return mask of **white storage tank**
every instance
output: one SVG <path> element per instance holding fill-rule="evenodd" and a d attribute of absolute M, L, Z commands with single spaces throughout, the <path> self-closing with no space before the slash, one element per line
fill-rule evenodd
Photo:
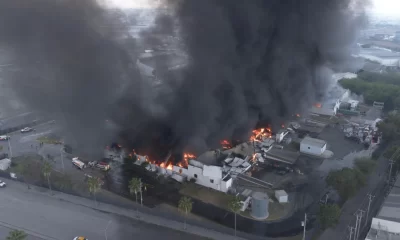
<path fill-rule="evenodd" d="M 267 194 L 265 193 L 258 192 L 254 192 L 252 195 L 251 215 L 253 218 L 261 220 L 268 218 L 269 214 L 269 208 L 268 210 L 269 202 L 269 198 Z"/>
<path fill-rule="evenodd" d="M 327 143 L 323 140 L 309 137 L 306 137 L 301 141 L 300 146 L 300 152 L 302 153 L 314 155 L 318 156 L 322 155 L 325 152 Z"/>

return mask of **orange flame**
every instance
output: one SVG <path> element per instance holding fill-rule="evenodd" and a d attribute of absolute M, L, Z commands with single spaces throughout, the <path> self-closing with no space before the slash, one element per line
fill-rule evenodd
<path fill-rule="evenodd" d="M 169 164 L 167 167 L 168 170 L 172 170 L 173 168 L 172 164 Z"/>
<path fill-rule="evenodd" d="M 322 106 L 322 104 L 320 103 L 315 103 L 314 106 L 318 108 L 321 108 Z"/>
<path fill-rule="evenodd" d="M 256 129 L 252 131 L 252 136 L 250 137 L 250 141 L 258 141 L 265 137 L 271 138 L 272 136 L 271 129 L 269 128 L 259 128 L 261 129 Z"/>
<path fill-rule="evenodd" d="M 219 143 L 221 144 L 223 149 L 230 149 L 231 147 L 231 145 L 228 140 L 223 140 Z"/>

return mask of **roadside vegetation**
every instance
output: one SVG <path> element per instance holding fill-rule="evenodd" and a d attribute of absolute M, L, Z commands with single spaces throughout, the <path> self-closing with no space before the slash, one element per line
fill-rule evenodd
<path fill-rule="evenodd" d="M 72 179 L 70 175 L 58 171 L 54 171 L 51 164 L 43 159 L 40 155 L 28 155 L 26 156 L 15 157 L 13 160 L 13 163 L 9 171 L 10 172 L 16 173 L 18 179 L 22 180 L 30 189 L 30 185 L 35 185 L 42 186 L 50 188 L 51 187 L 56 190 L 70 192 L 76 189 L 83 184 L 74 184 Z"/>
<path fill-rule="evenodd" d="M 27 234 L 23 231 L 19 230 L 12 230 L 7 237 L 6 240 L 25 240 L 27 238 Z"/>
<path fill-rule="evenodd" d="M 41 142 L 45 144 L 50 144 L 57 145 L 62 144 L 62 141 L 53 136 L 42 136 L 38 138 L 37 137 L 37 141 Z"/>
<path fill-rule="evenodd" d="M 322 230 L 336 226 L 339 220 L 341 214 L 341 210 L 339 206 L 336 204 L 325 204 L 320 206 L 318 214 L 318 220 L 320 224 Z"/>
<path fill-rule="evenodd" d="M 376 165 L 375 161 L 369 158 L 360 158 L 355 160 L 353 168 L 344 168 L 339 170 L 331 171 L 326 179 L 327 184 L 335 189 L 339 194 L 341 198 L 342 202 L 344 202 L 356 194 L 358 190 L 366 184 L 366 180 L 368 175 L 372 173 Z"/>
<path fill-rule="evenodd" d="M 353 93 L 359 95 L 363 95 L 366 104 L 372 105 L 374 101 L 381 102 L 385 102 L 385 110 L 389 111 L 395 109 L 400 109 L 400 74 L 396 73 L 382 73 L 384 74 L 376 73 L 366 72 L 362 72 L 358 74 L 357 78 L 349 79 L 343 79 L 338 82 L 344 88 L 349 90 Z"/>

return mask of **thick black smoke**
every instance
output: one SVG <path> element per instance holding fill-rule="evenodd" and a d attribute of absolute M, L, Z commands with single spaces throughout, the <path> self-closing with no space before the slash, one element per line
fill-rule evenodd
<path fill-rule="evenodd" d="M 187 67 L 158 77 L 164 81 L 164 85 L 156 88 L 140 75 L 135 65 L 138 46 L 132 38 L 128 44 L 117 41 L 122 27 L 91 0 L 29 0 L 1 0 L 0 5 L 0 44 L 16 57 L 20 71 L 9 78 L 13 88 L 24 102 L 34 108 L 55 116 L 62 121 L 70 136 L 74 141 L 85 146 L 87 151 L 95 152 L 112 137 L 105 133 L 104 119 L 112 119 L 123 142 L 131 147 L 139 144 L 153 146 L 152 139 L 168 148 L 180 149 L 189 148 L 199 152 L 214 146 L 223 138 L 246 138 L 248 133 L 260 120 L 278 126 L 291 115 L 299 112 L 323 94 L 333 68 L 348 59 L 359 28 L 364 23 L 363 4 L 350 4 L 351 0 L 269 0 L 200 0 L 167 1 L 173 16 L 161 15 L 151 33 L 161 34 L 174 33 L 177 21 L 179 36 L 190 59 Z M 158 39 L 148 37 L 148 44 L 159 44 Z"/>

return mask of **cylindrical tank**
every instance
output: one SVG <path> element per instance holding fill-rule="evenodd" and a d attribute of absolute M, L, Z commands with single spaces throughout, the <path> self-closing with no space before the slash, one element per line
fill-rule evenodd
<path fill-rule="evenodd" d="M 268 218 L 269 214 L 268 205 L 269 207 L 269 198 L 267 194 L 259 192 L 254 192 L 252 195 L 251 215 L 253 218 L 261 220 L 264 219 Z"/>

